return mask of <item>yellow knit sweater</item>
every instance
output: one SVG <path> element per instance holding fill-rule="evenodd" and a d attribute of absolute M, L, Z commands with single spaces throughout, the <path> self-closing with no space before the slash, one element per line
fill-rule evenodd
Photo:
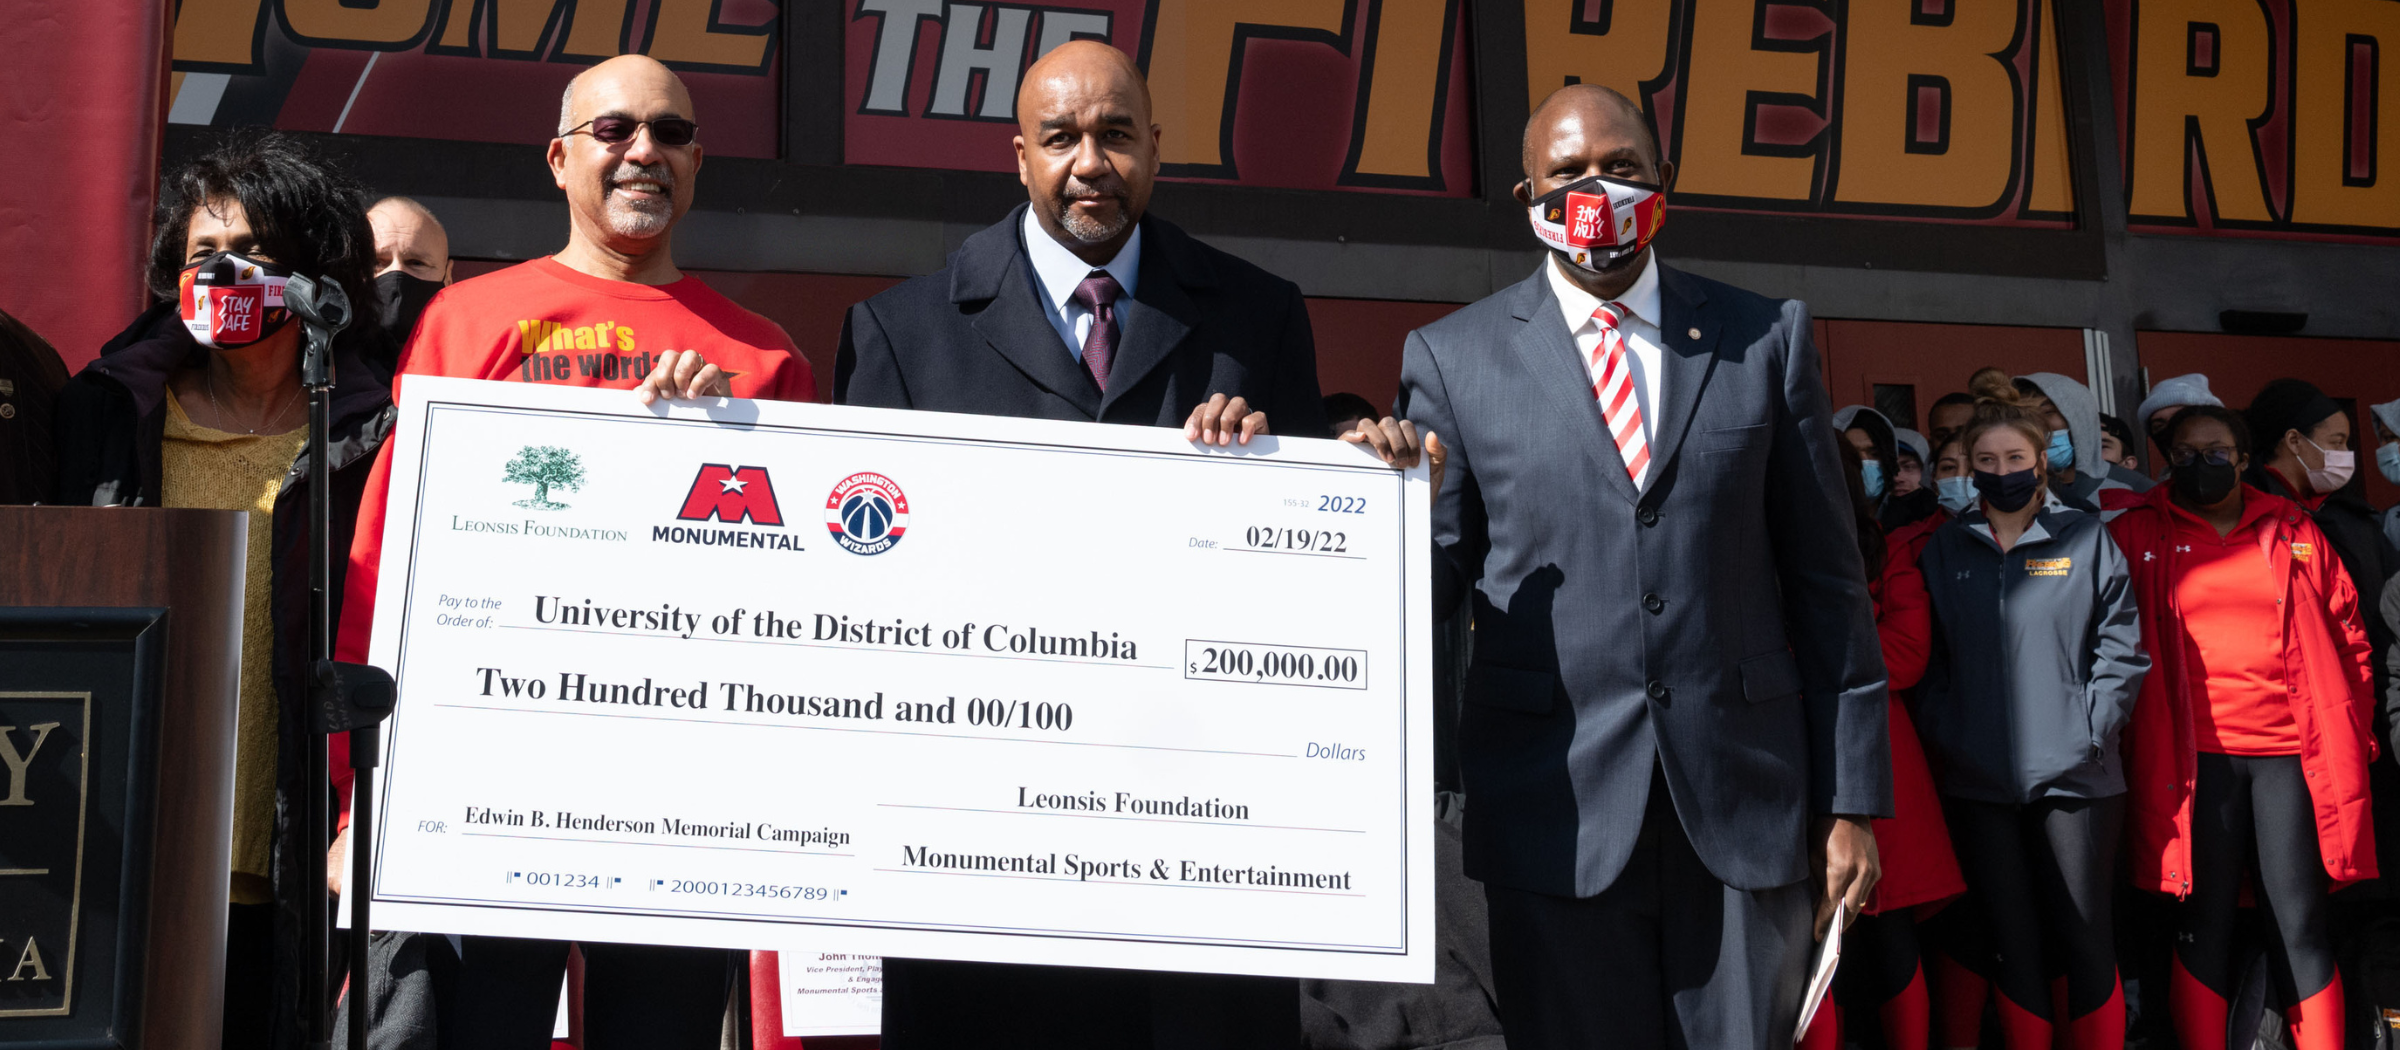
<path fill-rule="evenodd" d="M 234 796 L 230 900 L 250 904 L 271 902 L 270 847 L 274 826 L 279 704 L 272 683 L 273 626 L 270 606 L 273 509 L 283 479 L 306 443 L 305 427 L 278 434 L 247 435 L 209 429 L 193 423 L 169 391 L 162 454 L 163 503 L 167 507 L 249 511 Z"/>

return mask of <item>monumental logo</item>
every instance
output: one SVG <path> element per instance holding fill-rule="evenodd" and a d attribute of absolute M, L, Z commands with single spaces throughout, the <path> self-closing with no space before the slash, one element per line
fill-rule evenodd
<path fill-rule="evenodd" d="M 833 488 L 826 501 L 826 519 L 828 530 L 839 545 L 856 554 L 873 555 L 887 551 L 904 537 L 909 519 L 909 509 L 906 495 L 894 481 L 878 473 L 861 472 L 844 479 Z"/>
<path fill-rule="evenodd" d="M 745 523 L 782 529 L 785 523 L 766 467 L 702 464 L 683 500 L 677 519 L 689 522 L 715 521 L 728 526 Z M 660 525 L 653 528 L 652 541 L 799 552 L 804 549 L 790 533 L 730 528 L 706 528 Z"/>
<path fill-rule="evenodd" d="M 745 520 L 760 525 L 783 526 L 781 514 L 767 470 L 762 467 L 749 466 L 735 467 L 719 464 L 704 464 L 700 469 L 684 501 L 679 519 L 690 521 L 716 520 L 735 525 Z"/>

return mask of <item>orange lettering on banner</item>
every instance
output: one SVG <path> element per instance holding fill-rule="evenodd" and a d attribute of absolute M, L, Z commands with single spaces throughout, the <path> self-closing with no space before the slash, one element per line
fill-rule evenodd
<path fill-rule="evenodd" d="M 652 0 L 652 26 L 645 52 L 659 61 L 682 68 L 748 72 L 765 67 L 773 34 L 772 26 L 727 26 L 714 21 L 718 0 Z"/>
<path fill-rule="evenodd" d="M 475 27 L 484 6 L 476 0 L 451 0 L 441 27 L 432 46 L 446 52 L 457 53 L 472 51 L 475 40 Z"/>
<path fill-rule="evenodd" d="M 1356 133 L 1356 173 L 1423 179 L 1439 175 L 1438 152 L 1443 114 L 1437 110 L 1447 72 L 1442 62 L 1455 16 L 1454 0 L 1384 0 L 1376 9 L 1370 34 L 1371 59 L 1359 89 L 1367 98 L 1363 125 Z"/>
<path fill-rule="evenodd" d="M 1823 56 L 1819 51 L 1760 50 L 1751 46 L 1765 16 L 1763 0 L 1694 0 L 1689 12 L 1690 58 L 1680 81 L 1677 190 L 1689 194 L 1776 200 L 1810 200 L 1814 195 L 1817 157 L 1779 155 L 1751 149 L 1749 119 L 1752 95 L 1783 95 L 1816 101 Z"/>
<path fill-rule="evenodd" d="M 2191 220 L 2189 163 L 2199 165 L 2216 218 L 2258 223 L 2273 221 L 2250 124 L 2267 117 L 2275 89 L 2270 77 L 2273 45 L 2266 14 L 2256 0 L 2137 0 L 2134 16 L 2134 62 L 2128 159 L 2129 211 L 2135 220 Z"/>
<path fill-rule="evenodd" d="M 1234 53 L 1237 34 L 1316 40 L 1340 47 L 1350 9 L 1345 0 L 1153 0 L 1141 55 L 1153 95 L 1155 120 L 1165 131 L 1161 143 L 1162 160 L 1169 164 L 1221 169 L 1230 178 L 1232 126 L 1239 88 Z"/>
<path fill-rule="evenodd" d="M 603 59 L 625 53 L 631 43 L 631 0 L 450 0 L 431 51 L 535 61 L 546 56 L 563 25 L 566 38 L 556 57 L 572 59 Z"/>
<path fill-rule="evenodd" d="M 568 37 L 561 51 L 561 57 L 603 59 L 621 54 L 628 50 L 632 16 L 631 0 L 577 0 L 570 16 Z"/>
<path fill-rule="evenodd" d="M 378 0 L 371 6 L 355 6 L 347 0 L 280 0 L 283 21 L 293 38 L 305 43 L 353 48 L 380 45 L 410 46 L 425 32 L 433 11 L 432 0 Z"/>
<path fill-rule="evenodd" d="M 265 0 L 184 0 L 177 15 L 174 32 L 173 57 L 178 66 L 208 65 L 254 67 L 261 61 L 258 49 L 260 22 L 265 16 Z"/>
<path fill-rule="evenodd" d="M 2013 189 L 2020 94 L 2008 62 L 2022 13 L 2021 0 L 1950 0 L 1948 24 L 1934 24 L 1917 17 L 1918 0 L 1877 0 L 1850 3 L 1844 33 L 1834 199 L 1845 202 L 1988 211 L 2005 205 Z M 1926 135 L 1928 123 L 1939 129 Z"/>
<path fill-rule="evenodd" d="M 1667 70 L 1672 4 L 1665 2 L 1616 2 L 1602 6 L 1608 17 L 1603 26 L 1583 21 L 1584 0 L 1524 0 L 1525 44 L 1530 106 L 1535 106 L 1561 87 L 1573 83 L 1596 83 L 1613 89 L 1633 100 L 1643 102 L 1641 83 L 1658 79 Z"/>
<path fill-rule="evenodd" d="M 2058 215 L 2072 214 L 2074 206 L 2074 190 L 2058 41 L 2056 0 L 2043 0 L 2037 6 L 2040 28 L 2038 49 L 2035 55 L 2034 104 L 2029 156 L 2026 169 L 2030 182 L 2025 199 L 2025 211 Z"/>
<path fill-rule="evenodd" d="M 2297 223 L 2400 229 L 2400 70 L 2386 66 L 2367 72 L 2364 85 L 2378 97 L 2354 97 L 2356 63 L 2362 60 L 2377 63 L 2400 48 L 2400 5 L 2386 0 L 2314 0 L 2294 6 L 2296 44 L 2293 131 L 2291 219 Z M 2372 120 L 2361 141 L 2354 139 L 2354 121 Z M 2359 157 L 2361 147 L 2372 153 Z"/>

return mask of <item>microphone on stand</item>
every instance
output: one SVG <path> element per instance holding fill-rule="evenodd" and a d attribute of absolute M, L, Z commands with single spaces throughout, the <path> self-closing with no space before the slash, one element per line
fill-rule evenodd
<path fill-rule="evenodd" d="M 337 283 L 319 281 L 302 274 L 294 274 L 284 288 L 284 305 L 304 322 L 305 342 L 301 364 L 302 385 L 311 391 L 332 386 L 331 341 L 352 322 L 353 316 L 348 296 Z"/>
<path fill-rule="evenodd" d="M 333 383 L 332 342 L 355 318 L 347 295 L 338 284 L 295 273 L 284 287 L 284 303 L 305 325 L 300 382 L 309 395 L 308 434 L 305 450 L 310 491 L 309 530 L 311 585 L 309 656 L 311 663 L 309 694 L 311 736 L 349 731 L 351 766 L 356 772 L 353 793 L 353 871 L 372 871 L 372 770 L 379 761 L 376 724 L 391 712 L 395 687 L 388 673 L 374 666 L 334 662 L 330 583 L 330 487 L 328 455 L 330 401 Z M 331 914 L 326 907 L 305 908 L 302 1036 L 307 1050 L 329 1050 L 333 1024 Z M 363 878 L 345 881 L 352 917 L 347 966 L 350 977 L 349 1047 L 365 1050 L 368 1035 L 370 892 Z M 303 746 L 303 826 L 311 837 L 331 833 L 328 756 L 322 745 Z M 325 887 L 328 843 L 312 841 L 304 852 L 305 886 Z"/>

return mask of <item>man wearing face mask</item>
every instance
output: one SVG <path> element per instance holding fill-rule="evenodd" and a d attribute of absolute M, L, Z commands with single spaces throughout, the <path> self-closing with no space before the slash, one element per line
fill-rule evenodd
<path fill-rule="evenodd" d="M 1832 418 L 1834 425 L 1861 458 L 1861 479 L 1864 492 L 1878 517 L 1892 493 L 1892 483 L 1896 474 L 1897 451 L 1893 424 L 1877 410 L 1861 405 L 1851 405 L 1836 410 Z"/>
<path fill-rule="evenodd" d="M 374 232 L 377 267 L 375 290 L 380 323 L 395 347 L 404 345 L 432 296 L 453 282 L 453 266 L 446 229 L 427 207 L 408 197 L 388 196 L 377 201 L 368 211 L 368 220 Z"/>
<path fill-rule="evenodd" d="M 2315 385 L 2293 377 L 2269 382 L 2242 413 L 2252 435 L 2251 466 L 2245 479 L 2251 485 L 2304 506 L 2327 537 L 2359 592 L 2361 608 L 2379 608 L 2384 584 L 2400 569 L 2400 551 L 2396 551 L 2358 485 L 2352 485 L 2357 461 L 2351 418 Z M 2394 643 L 2393 629 L 2378 616 L 2366 616 L 2367 632 L 2379 674 L 2385 673 L 2383 656 Z"/>
<path fill-rule="evenodd" d="M 1433 516 L 1435 609 L 1452 610 L 1469 594 L 1477 633 L 1460 724 L 1466 874 L 1485 884 L 1497 1002 L 1512 1050 L 1686 1046 L 1788 1048 L 1794 1037 L 1807 963 L 1822 932 L 1859 914 L 1879 876 L 1870 818 L 1893 813 L 1885 675 L 1848 492 L 1807 309 L 1683 272 L 1653 257 L 1674 175 L 1641 108 L 1613 91 L 1586 83 L 1555 91 L 1527 121 L 1516 198 L 1548 253 L 1527 278 L 1408 336 L 1398 414 L 1439 437 L 1448 457 Z"/>
<path fill-rule="evenodd" d="M 2071 507 L 2091 513 L 2113 512 L 2128 506 L 2153 484 L 2150 479 L 2106 459 L 2098 401 L 2086 385 L 2061 374 L 2044 372 L 2017 376 L 2014 382 L 2021 393 L 2028 395 L 2036 411 L 2042 413 L 2051 429 L 2045 453 L 2050 491 Z"/>
<path fill-rule="evenodd" d="M 1924 519 L 1937 509 L 1936 495 L 1923 487 L 1923 451 L 1903 443 L 1902 435 L 1909 435 L 1921 446 L 1923 437 L 1893 425 L 1880 411 L 1860 404 L 1837 409 L 1832 421 L 1861 457 L 1862 483 L 1879 526 L 1888 532 Z M 1916 473 L 1907 474 L 1907 461 L 1913 454 Z"/>

